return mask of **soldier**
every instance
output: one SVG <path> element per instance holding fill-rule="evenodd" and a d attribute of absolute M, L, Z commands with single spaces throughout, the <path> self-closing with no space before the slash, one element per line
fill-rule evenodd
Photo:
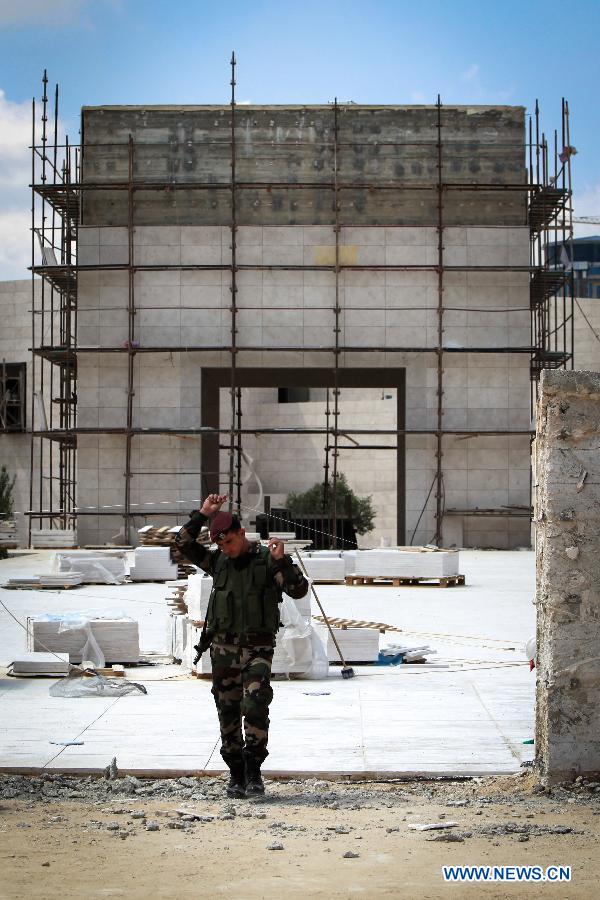
<path fill-rule="evenodd" d="M 277 538 L 270 539 L 268 548 L 248 541 L 237 517 L 219 509 L 227 499 L 226 495 L 210 494 L 177 536 L 177 544 L 183 555 L 213 576 L 213 586 L 206 615 L 205 629 L 198 650 L 199 654 L 211 646 L 212 690 L 218 713 L 222 745 L 221 754 L 231 773 L 227 791 L 228 796 L 238 798 L 265 793 L 260 768 L 268 753 L 267 748 L 269 721 L 268 708 L 273 696 L 270 680 L 275 637 L 280 624 L 279 609 L 283 591 L 297 600 L 307 594 L 307 580 L 284 552 L 284 543 Z M 210 551 L 195 540 L 211 515 L 210 536 L 219 549 Z"/>

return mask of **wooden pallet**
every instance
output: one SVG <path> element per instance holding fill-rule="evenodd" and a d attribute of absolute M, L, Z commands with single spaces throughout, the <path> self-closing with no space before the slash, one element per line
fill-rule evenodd
<path fill-rule="evenodd" d="M 335 618 L 327 617 L 327 622 L 323 616 L 314 616 L 311 618 L 325 625 L 328 621 L 331 626 L 345 630 L 349 628 L 357 628 L 376 629 L 383 633 L 387 631 L 396 632 L 402 632 L 401 628 L 384 623 L 361 620 L 357 620 L 348 618 Z"/>
<path fill-rule="evenodd" d="M 133 545 L 109 544 L 86 544 L 82 549 L 89 550 L 131 551 L 135 549 Z"/>
<path fill-rule="evenodd" d="M 107 677 L 125 678 L 125 670 L 123 665 L 116 664 L 111 667 L 96 668 L 92 670 L 83 672 L 86 675 L 99 675 Z"/>
<path fill-rule="evenodd" d="M 5 584 L 7 585 L 0 585 L 4 590 L 43 590 L 58 591 L 78 588 L 83 586 L 83 584 L 75 584 L 37 585 L 34 584 L 12 585 Z"/>
<path fill-rule="evenodd" d="M 347 575 L 344 583 L 348 586 L 389 586 L 400 587 L 404 586 L 441 587 L 445 588 L 455 586 L 465 585 L 465 575 L 447 576 L 443 576 L 435 578 L 417 578 L 387 577 L 383 576 L 379 577 L 356 575 Z"/>

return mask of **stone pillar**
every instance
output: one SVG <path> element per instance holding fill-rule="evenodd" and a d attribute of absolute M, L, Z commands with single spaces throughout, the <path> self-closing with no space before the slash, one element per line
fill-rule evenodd
<path fill-rule="evenodd" d="M 556 370 L 542 373 L 537 415 L 536 458 L 536 532 L 537 580 L 536 587 L 537 623 L 536 755 L 542 779 L 550 783 L 600 771 L 600 373 Z"/>

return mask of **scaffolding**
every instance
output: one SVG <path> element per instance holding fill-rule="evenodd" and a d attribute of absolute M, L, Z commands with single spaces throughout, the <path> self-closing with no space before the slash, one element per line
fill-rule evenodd
<path fill-rule="evenodd" d="M 44 72 L 40 127 L 33 102 L 32 173 L 32 359 L 30 523 L 60 528 L 74 527 L 80 515 L 115 515 L 115 508 L 83 509 L 77 506 L 76 440 L 80 434 L 117 434 L 125 436 L 125 492 L 117 515 L 122 516 L 125 538 L 139 512 L 131 498 L 132 440 L 153 434 L 210 437 L 228 454 L 228 472 L 206 471 L 202 461 L 202 490 L 211 481 L 228 492 L 231 509 L 241 510 L 244 434 L 321 434 L 325 441 L 323 501 L 336 547 L 336 490 L 341 436 L 355 442 L 353 449 L 401 449 L 407 435 L 432 435 L 435 441 L 435 474 L 425 505 L 433 492 L 435 500 L 435 544 L 441 545 L 445 515 L 529 516 L 529 509 L 446 509 L 444 493 L 443 441 L 446 436 L 531 435 L 530 428 L 473 430 L 444 428 L 444 361 L 449 354 L 525 354 L 529 357 L 533 399 L 542 369 L 573 366 L 573 296 L 568 287 L 570 273 L 550 266 L 545 249 L 550 237 L 565 244 L 572 240 L 571 163 L 568 104 L 563 99 L 560 129 L 554 133 L 553 150 L 541 129 L 539 105 L 529 120 L 522 180 L 481 182 L 447 178 L 445 151 L 452 141 L 444 136 L 444 107 L 439 96 L 435 105 L 435 142 L 427 147 L 434 153 L 436 174 L 432 182 L 350 180 L 342 175 L 340 162 L 348 148 L 340 139 L 339 118 L 346 108 L 335 100 L 329 105 L 330 122 L 322 139 L 321 160 L 331 170 L 313 181 L 240 179 L 236 165 L 239 158 L 235 57 L 232 53 L 229 151 L 230 181 L 194 180 L 184 172 L 197 148 L 190 139 L 181 166 L 172 147 L 168 147 L 170 177 L 140 176 L 151 145 L 137 144 L 130 133 L 127 144 L 127 177 L 101 181 L 85 170 L 86 149 L 58 140 L 58 86 L 55 92 L 53 128 L 49 130 L 48 78 Z M 340 280 L 347 269 L 378 271 L 421 269 L 436 273 L 436 345 L 385 347 L 385 354 L 432 354 L 436 361 L 435 427 L 412 429 L 399 420 L 395 429 L 339 428 L 342 356 L 349 353 L 379 354 L 380 346 L 350 346 L 342 341 Z M 237 346 L 238 273 L 246 270 L 316 269 L 333 273 L 335 288 L 330 345 L 302 347 L 304 353 L 321 354 L 331 375 L 327 388 L 326 418 L 322 429 L 242 427 L 242 386 L 238 371 L 238 354 L 284 353 L 289 346 Z M 461 194 L 469 199 L 483 191 L 492 197 L 520 196 L 530 234 L 529 266 L 477 266 L 477 271 L 516 271 L 528 274 L 530 286 L 531 341 L 527 346 L 451 347 L 444 343 L 446 272 L 469 271 L 469 265 L 447 265 L 444 250 L 447 198 Z M 134 426 L 134 363 L 141 354 L 229 352 L 230 421 L 228 427 L 160 428 Z M 229 273 L 231 298 L 229 346 L 142 346 L 137 336 L 136 272 L 170 270 L 214 269 Z M 323 215 L 334 234 L 334 255 L 329 264 L 296 266 L 240 263 L 237 252 L 240 204 L 260 206 L 261 198 L 277 191 L 319 193 L 328 198 Z M 217 265 L 143 264 L 135 259 L 134 242 L 138 194 L 172 196 L 218 208 L 218 197 L 229 196 L 230 262 Z M 402 198 L 434 195 L 437 239 L 436 261 L 426 265 L 356 265 L 343 258 L 340 231 L 354 225 L 344 195 Z M 101 268 L 128 272 L 127 341 L 113 346 L 77 346 L 77 273 Z M 123 427 L 80 427 L 77 422 L 77 358 L 86 353 L 127 355 L 127 420 Z M 78 264 L 77 235 L 89 198 L 109 196 L 122 206 L 124 197 L 128 238 L 127 262 L 95 265 Z M 183 516 L 175 501 L 172 507 L 144 508 L 144 516 Z M 122 160 L 123 146 L 103 148 Z M 223 152 L 207 138 L 206 153 Z M 417 154 L 427 146 L 415 140 L 409 145 Z M 35 276 L 41 278 L 41 293 L 33 291 Z M 387 434 L 395 443 L 378 444 Z M 214 224 L 224 224 L 215 212 Z"/>
<path fill-rule="evenodd" d="M 36 101 L 32 105 L 31 210 L 32 297 L 31 320 L 32 347 L 30 404 L 31 426 L 29 536 L 36 519 L 41 527 L 68 529 L 75 527 L 76 459 L 76 352 L 77 306 L 77 234 L 79 213 L 80 148 L 58 140 L 59 88 L 55 88 L 51 129 L 49 123 L 48 76 L 44 71 L 40 123 L 36 120 Z M 40 291 L 36 291 L 35 275 L 41 276 Z"/>

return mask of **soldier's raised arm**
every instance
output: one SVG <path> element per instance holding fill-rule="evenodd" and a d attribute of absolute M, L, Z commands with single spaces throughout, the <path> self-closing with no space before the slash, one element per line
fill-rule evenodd
<path fill-rule="evenodd" d="M 274 581 L 278 588 L 294 599 L 300 599 L 307 594 L 309 587 L 308 583 L 302 572 L 289 555 L 284 553 L 284 542 L 277 538 L 272 538 L 269 542 L 269 548 L 271 556 L 271 570 Z"/>
<path fill-rule="evenodd" d="M 213 574 L 215 558 L 218 554 L 218 551 L 211 553 L 207 546 L 196 542 L 203 526 L 208 525 L 209 517 L 219 511 L 227 499 L 227 495 L 210 494 L 205 500 L 201 508 L 191 514 L 189 521 L 181 528 L 175 540 L 176 545 L 182 555 L 211 575 Z"/>

